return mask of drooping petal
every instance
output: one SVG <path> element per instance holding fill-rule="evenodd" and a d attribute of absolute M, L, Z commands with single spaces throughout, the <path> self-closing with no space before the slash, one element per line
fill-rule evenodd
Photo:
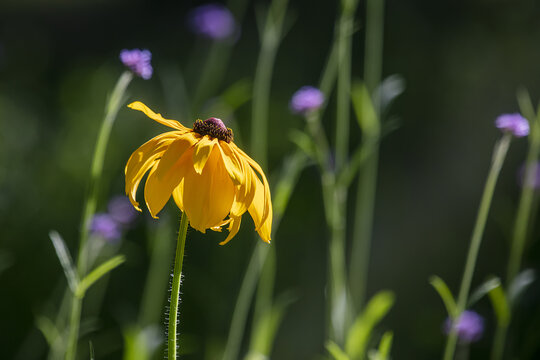
<path fill-rule="evenodd" d="M 183 132 L 191 131 L 190 129 L 184 126 L 177 121 L 163 118 L 161 114 L 153 112 L 153 111 L 140 101 L 135 101 L 127 106 L 132 109 L 140 111 L 146 114 L 150 118 L 162 124 L 175 129 L 179 130 Z"/>
<path fill-rule="evenodd" d="M 271 202 L 265 202 L 265 190 L 263 184 L 257 177 L 256 179 L 257 185 L 255 195 L 251 204 L 248 210 L 253 219 L 257 231 L 262 239 L 267 242 L 270 242 L 271 238 L 271 232 L 273 213 L 271 206 Z M 264 217 L 265 212 L 268 216 Z"/>
<path fill-rule="evenodd" d="M 184 212 L 183 199 L 183 184 L 184 180 L 182 179 L 178 186 L 174 189 L 172 194 L 173 196 L 173 198 L 178 208 L 183 212 Z"/>
<path fill-rule="evenodd" d="M 229 233 L 227 237 L 224 241 L 220 242 L 219 245 L 224 245 L 230 241 L 238 232 L 240 227 L 241 221 L 241 217 L 231 217 L 228 229 Z"/>
<path fill-rule="evenodd" d="M 239 156 L 247 161 L 251 167 L 252 167 L 258 172 L 261 177 L 263 181 L 263 185 L 264 195 L 263 193 L 264 208 L 262 216 L 261 223 L 265 222 L 268 216 L 268 209 L 272 209 L 269 185 L 265 175 L 262 169 L 259 164 L 252 159 L 244 152 L 233 143 L 231 141 L 230 145 L 232 150 L 236 152 Z"/>
<path fill-rule="evenodd" d="M 245 159 L 239 158 L 238 160 L 241 165 L 242 163 L 242 170 L 244 174 L 244 180 L 242 184 L 237 186 L 237 190 L 235 194 L 235 198 L 231 210 L 231 215 L 236 216 L 240 216 L 247 211 L 252 202 L 254 198 L 257 185 L 256 179 L 258 180 L 257 176 L 254 171 Z"/>
<path fill-rule="evenodd" d="M 231 149 L 228 143 L 224 141 L 219 141 L 218 146 L 221 152 L 222 158 L 225 165 L 226 169 L 235 185 L 241 185 L 244 181 L 244 170 L 241 162 L 235 153 Z"/>
<path fill-rule="evenodd" d="M 199 140 L 195 146 L 193 157 L 193 162 L 194 168 L 197 174 L 201 174 L 210 155 L 214 147 L 218 142 L 218 140 L 214 138 L 210 138 L 207 134 L 201 138 Z"/>
<path fill-rule="evenodd" d="M 141 211 L 139 204 L 135 199 L 138 186 L 145 173 L 152 167 L 155 160 L 162 156 L 171 142 L 173 142 L 177 137 L 179 133 L 175 131 L 158 135 L 141 146 L 132 154 L 127 163 L 125 169 L 125 177 L 126 181 L 125 186 L 125 191 L 134 207 L 138 210 Z"/>
<path fill-rule="evenodd" d="M 187 170 L 184 180 L 183 203 L 186 213 L 190 221 L 190 225 L 194 228 L 204 233 L 206 229 L 218 226 L 229 213 L 234 197 L 234 186 L 220 158 L 220 153 L 218 149 L 214 148 L 211 153 L 201 174 L 197 174 L 193 166 Z"/>
<path fill-rule="evenodd" d="M 198 139 L 194 136 L 192 132 L 189 132 L 178 136 L 176 140 L 170 144 L 160 160 L 159 166 L 157 170 L 157 176 L 161 179 L 166 175 L 188 149 L 197 143 Z"/>
<path fill-rule="evenodd" d="M 192 166 L 191 160 L 193 151 L 193 147 L 189 147 L 184 153 L 171 167 L 162 173 L 162 177 L 157 175 L 161 166 L 161 162 L 152 169 L 156 171 L 151 171 L 146 181 L 145 188 L 145 198 L 147 206 L 152 216 L 155 218 L 157 214 L 165 205 L 171 196 L 175 188 L 177 188 L 181 181 Z"/>

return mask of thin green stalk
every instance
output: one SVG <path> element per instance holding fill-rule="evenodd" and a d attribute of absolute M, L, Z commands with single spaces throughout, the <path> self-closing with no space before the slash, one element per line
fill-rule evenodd
<path fill-rule="evenodd" d="M 355 212 L 355 222 L 349 272 L 351 296 L 355 309 L 358 313 L 364 305 L 368 276 L 370 253 L 372 237 L 376 188 L 378 169 L 379 134 L 369 134 L 365 132 L 361 135 L 364 137 L 363 144 L 364 151 L 369 154 L 365 160 L 360 172 L 358 182 Z M 376 87 L 380 84 L 383 54 L 384 8 L 384 0 L 368 0 L 366 6 L 366 34 L 364 76 L 366 87 L 371 96 L 377 117 L 380 123 L 380 96 L 375 96 Z"/>
<path fill-rule="evenodd" d="M 261 38 L 262 42 L 255 73 L 253 93 L 253 99 L 252 122 L 251 135 L 252 153 L 255 159 L 260 163 L 263 168 L 266 168 L 267 156 L 269 101 L 272 74 L 278 47 L 281 39 L 284 19 L 288 2 L 288 0 L 273 0 L 269 10 Z"/>
<path fill-rule="evenodd" d="M 80 239 L 77 268 L 80 277 L 87 272 L 87 262 L 86 245 L 88 238 L 88 226 L 95 213 L 96 209 L 99 190 L 99 183 L 101 178 L 105 156 L 106 149 L 112 128 L 118 112 L 123 102 L 126 89 L 134 75 L 129 71 L 125 71 L 118 80 L 108 102 L 104 118 L 100 128 L 92 161 L 90 178 L 89 189 L 83 213 L 80 232 Z"/>
<path fill-rule="evenodd" d="M 182 213 L 180 225 L 178 234 L 174 268 L 173 275 L 169 313 L 168 334 L 168 360 L 177 360 L 177 336 L 178 314 L 178 307 L 180 294 L 180 290 L 185 244 L 188 224 L 189 222 L 185 213 Z"/>
<path fill-rule="evenodd" d="M 92 161 L 88 194 L 86 200 L 81 223 L 77 269 L 79 277 L 83 278 L 87 271 L 87 243 L 89 231 L 89 224 L 96 210 L 99 188 L 99 183 L 101 179 L 106 150 L 111 131 L 113 125 L 120 107 L 123 102 L 125 92 L 133 77 L 131 72 L 125 71 L 120 77 L 116 84 L 107 104 L 104 118 L 100 128 Z M 73 360 L 76 356 L 83 297 L 78 297 L 73 294 L 69 325 L 68 341 L 66 351 L 66 360 Z"/>
<path fill-rule="evenodd" d="M 538 158 L 540 151 L 540 127 L 536 118 L 530 119 L 531 131 L 529 136 L 530 144 L 526 162 L 526 168 L 523 180 L 523 185 L 515 221 L 509 258 L 506 277 L 506 289 L 508 289 L 518 274 L 521 267 L 521 262 L 525 246 L 534 199 L 534 189 L 533 185 L 536 181 L 537 165 Z M 498 323 L 496 328 L 495 337 L 492 345 L 491 360 L 499 360 L 503 358 L 506 339 L 509 324 L 502 324 Z"/>
<path fill-rule="evenodd" d="M 335 175 L 332 181 L 327 181 L 326 199 L 330 201 L 324 206 L 329 206 L 330 219 L 327 219 L 330 227 L 331 235 L 329 246 L 329 287 L 330 291 L 329 306 L 329 314 L 330 318 L 329 331 L 330 339 L 343 346 L 347 323 L 346 325 L 349 304 L 346 277 L 345 239 L 346 235 L 346 209 L 347 187 L 336 186 Z M 339 174 L 346 165 L 348 156 L 349 138 L 351 71 L 351 55 L 354 14 L 357 4 L 357 0 L 343 0 L 341 15 L 338 24 L 339 28 L 338 39 L 337 109 L 336 120 L 335 161 L 334 171 Z"/>
<path fill-rule="evenodd" d="M 494 150 L 492 164 L 487 178 L 471 240 L 465 267 L 458 297 L 456 313 L 453 321 L 458 320 L 465 309 L 467 301 L 483 234 L 493 195 L 496 184 L 511 141 L 512 135 L 507 132 L 496 145 Z M 457 342 L 457 328 L 453 325 L 448 336 L 443 359 L 446 360 L 452 360 L 453 358 Z"/>

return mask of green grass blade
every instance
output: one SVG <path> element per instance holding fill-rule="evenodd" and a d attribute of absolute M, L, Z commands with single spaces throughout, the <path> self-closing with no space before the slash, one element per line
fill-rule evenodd
<path fill-rule="evenodd" d="M 67 280 L 69 287 L 73 293 L 75 293 L 79 284 L 79 280 L 71 257 L 68 249 L 62 237 L 58 232 L 53 230 L 49 232 L 49 236 L 55 249 L 55 251 L 59 260 Z"/>
<path fill-rule="evenodd" d="M 118 255 L 110 259 L 96 268 L 92 271 L 80 282 L 76 292 L 76 296 L 83 297 L 87 289 L 91 286 L 102 277 L 120 265 L 125 262 L 126 258 L 122 255 Z"/>
<path fill-rule="evenodd" d="M 498 286 L 493 288 L 488 294 L 495 312 L 498 324 L 501 327 L 505 327 L 509 325 L 510 319 L 510 311 L 507 299 L 501 284 L 500 285 L 500 281 Z"/>
<path fill-rule="evenodd" d="M 334 342 L 330 340 L 326 343 L 326 348 L 334 360 L 350 360 L 349 356 Z"/>
<path fill-rule="evenodd" d="M 382 319 L 386 315 L 393 305 L 395 300 L 394 294 L 389 291 L 380 291 L 371 298 L 366 307 L 363 313 L 358 316 L 351 328 L 346 339 L 345 350 L 348 356 L 352 359 L 362 359 L 365 355 L 370 337 L 373 329 Z"/>
<path fill-rule="evenodd" d="M 454 319 L 457 314 L 457 306 L 454 298 L 451 292 L 446 284 L 440 277 L 436 276 L 432 276 L 429 281 L 430 283 L 435 289 L 443 301 L 449 316 Z"/>
<path fill-rule="evenodd" d="M 467 307 L 471 307 L 484 296 L 490 292 L 493 289 L 498 286 L 500 286 L 501 283 L 499 278 L 490 278 L 479 286 L 471 295 L 468 302 Z"/>

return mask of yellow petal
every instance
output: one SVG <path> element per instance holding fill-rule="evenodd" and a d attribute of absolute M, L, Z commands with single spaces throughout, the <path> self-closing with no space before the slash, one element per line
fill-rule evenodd
<path fill-rule="evenodd" d="M 183 212 L 184 212 L 183 201 L 183 179 L 182 179 L 179 185 L 174 189 L 172 194 L 173 196 L 173 198 L 178 208 Z"/>
<path fill-rule="evenodd" d="M 161 180 L 179 160 L 186 151 L 191 147 L 196 144 L 198 140 L 191 131 L 178 136 L 176 140 L 170 144 L 160 160 L 159 166 L 157 170 L 156 174 Z"/>
<path fill-rule="evenodd" d="M 209 228 L 212 230 L 217 232 L 221 232 L 222 231 L 222 227 L 228 224 L 233 220 L 231 219 L 226 219 L 228 220 L 224 220 L 223 222 L 216 226 Z"/>
<path fill-rule="evenodd" d="M 229 229 L 229 233 L 227 237 L 224 241 L 220 242 L 219 245 L 224 245 L 230 241 L 238 232 L 240 227 L 241 221 L 241 217 L 231 217 L 229 226 L 228 231 Z"/>
<path fill-rule="evenodd" d="M 243 183 L 239 186 L 237 186 L 237 190 L 235 194 L 235 198 L 231 210 L 231 215 L 236 216 L 240 216 L 247 211 L 252 202 L 255 195 L 257 184 L 256 180 L 258 180 L 257 176 L 254 171 L 246 161 L 240 158 L 240 163 L 244 165 L 242 167 L 244 174 L 244 179 Z"/>
<path fill-rule="evenodd" d="M 268 215 L 268 211 L 272 209 L 270 193 L 269 185 L 265 175 L 261 168 L 259 164 L 252 159 L 244 152 L 233 143 L 231 141 L 230 145 L 231 149 L 236 152 L 239 156 L 247 161 L 251 167 L 253 167 L 260 175 L 263 181 L 264 195 L 263 194 L 264 202 L 264 211 L 262 215 L 261 223 L 266 221 Z"/>
<path fill-rule="evenodd" d="M 185 151 L 183 155 L 168 170 L 163 172 L 161 177 L 157 175 L 161 166 L 161 162 L 154 166 L 146 181 L 144 194 L 147 206 L 152 216 L 156 217 L 157 213 L 163 208 L 171 196 L 174 189 L 177 188 L 187 171 L 192 167 L 191 160 L 193 150 L 193 146 Z"/>
<path fill-rule="evenodd" d="M 138 148 L 130 157 L 125 168 L 125 177 L 126 181 L 125 186 L 125 191 L 134 207 L 141 211 L 138 203 L 135 199 L 138 186 L 143 176 L 153 165 L 155 160 L 162 156 L 171 142 L 172 142 L 178 137 L 178 132 L 175 131 L 162 134 L 153 138 Z"/>
<path fill-rule="evenodd" d="M 220 153 L 218 149 L 214 148 L 208 159 L 204 168 L 201 174 L 197 174 L 193 166 L 187 170 L 184 180 L 183 203 L 186 213 L 190 221 L 190 226 L 204 233 L 206 229 L 214 227 L 220 224 L 230 211 L 234 196 L 235 188 L 220 158 Z"/>
<path fill-rule="evenodd" d="M 257 183 L 255 195 L 251 204 L 248 210 L 253 219 L 257 231 L 262 239 L 267 242 L 270 242 L 271 238 L 271 231 L 273 214 L 271 206 L 271 203 L 265 203 L 265 190 L 263 185 L 257 177 L 256 181 Z M 264 217 L 265 212 L 268 216 Z"/>
<path fill-rule="evenodd" d="M 199 174 L 201 174 L 210 155 L 214 147 L 218 142 L 218 140 L 214 138 L 210 138 L 210 137 L 206 135 L 199 139 L 199 140 L 195 146 L 193 157 L 193 163 L 195 171 Z"/>
<path fill-rule="evenodd" d="M 177 121 L 163 118 L 158 112 L 157 114 L 147 107 L 146 105 L 139 101 L 136 101 L 128 105 L 129 108 L 140 111 L 144 113 L 150 118 L 164 125 L 174 128 L 183 132 L 191 130 L 184 126 Z"/>
<path fill-rule="evenodd" d="M 242 164 L 240 160 L 237 156 L 231 149 L 228 143 L 224 141 L 219 141 L 218 145 L 221 152 L 222 158 L 225 165 L 226 169 L 235 185 L 241 185 L 244 181 L 244 170 Z"/>

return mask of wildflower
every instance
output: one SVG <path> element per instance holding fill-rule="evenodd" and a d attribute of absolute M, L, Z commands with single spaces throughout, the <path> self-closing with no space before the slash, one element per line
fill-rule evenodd
<path fill-rule="evenodd" d="M 121 236 L 121 230 L 119 224 L 108 214 L 103 213 L 99 213 L 93 216 L 89 229 L 91 233 L 104 239 L 109 241 L 113 241 L 118 240 Z"/>
<path fill-rule="evenodd" d="M 523 137 L 529 135 L 529 124 L 527 120 L 518 113 L 511 114 L 503 114 L 498 117 L 495 122 L 496 127 L 500 129 L 505 132 L 510 132 L 516 137 Z"/>
<path fill-rule="evenodd" d="M 482 317 L 474 311 L 466 310 L 461 315 L 457 321 L 453 325 L 457 332 L 458 338 L 462 343 L 470 343 L 478 341 L 481 337 L 483 333 L 484 327 L 484 321 Z M 451 325 L 452 321 L 448 318 L 445 322 L 444 329 L 445 333 L 449 334 L 451 330 Z"/>
<path fill-rule="evenodd" d="M 135 211 L 128 198 L 124 196 L 115 196 L 109 201 L 108 206 L 108 213 L 114 221 L 122 226 L 126 227 L 130 225 L 135 219 L 138 213 Z"/>
<path fill-rule="evenodd" d="M 290 104 L 290 108 L 293 113 L 301 114 L 305 114 L 311 111 L 317 110 L 325 101 L 325 97 L 323 93 L 317 88 L 309 86 L 304 86 L 294 93 L 291 99 Z"/>
<path fill-rule="evenodd" d="M 133 102 L 129 107 L 143 112 L 152 119 L 176 130 L 158 135 L 141 146 L 132 154 L 125 168 L 126 182 L 126 193 L 135 208 L 141 211 L 135 197 L 138 186 L 145 173 L 149 172 L 144 191 L 145 202 L 153 218 L 158 214 L 172 195 L 176 204 L 187 216 L 192 227 L 204 233 L 208 229 L 221 232 L 221 226 L 228 225 L 229 235 L 221 244 L 227 243 L 239 230 L 242 214 L 248 211 L 253 219 L 257 231 L 264 241 L 269 242 L 272 222 L 272 207 L 268 182 L 260 166 L 233 143 L 233 130 L 226 128 L 221 119 L 213 118 L 195 121 L 193 129 L 187 128 L 177 121 L 165 119 L 151 110 L 140 102 Z M 256 175 L 257 171 L 262 179 Z"/>
<path fill-rule="evenodd" d="M 198 7 L 191 11 L 188 17 L 189 26 L 193 32 L 213 40 L 223 40 L 232 36 L 236 29 L 236 23 L 232 14 L 225 6 L 218 4 L 207 4 Z"/>
<path fill-rule="evenodd" d="M 141 50 L 137 49 L 129 50 L 125 49 L 120 52 L 120 59 L 124 65 L 130 69 L 133 73 L 142 78 L 146 80 L 150 79 L 153 73 L 153 69 L 150 63 L 151 58 L 152 54 L 149 50 Z"/>

